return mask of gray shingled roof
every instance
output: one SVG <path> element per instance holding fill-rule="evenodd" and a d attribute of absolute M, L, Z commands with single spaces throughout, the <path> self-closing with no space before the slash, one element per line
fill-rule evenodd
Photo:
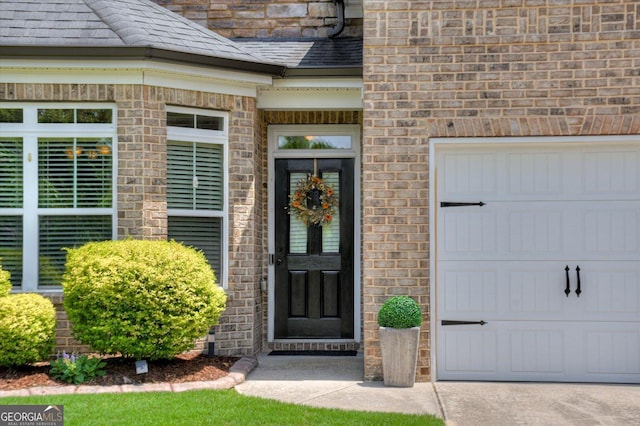
<path fill-rule="evenodd" d="M 279 63 L 285 63 L 288 67 L 297 69 L 340 68 L 362 68 L 362 38 L 346 37 L 345 38 L 311 39 L 233 39 L 246 48 L 260 52 L 262 56 Z"/>
<path fill-rule="evenodd" d="M 148 0 L 1 0 L 0 5 L 0 47 L 22 47 L 26 49 L 34 47 L 67 48 L 132 48 L 139 47 L 199 56 L 251 63 L 281 65 L 276 61 L 266 59 L 249 48 L 225 38 Z"/>

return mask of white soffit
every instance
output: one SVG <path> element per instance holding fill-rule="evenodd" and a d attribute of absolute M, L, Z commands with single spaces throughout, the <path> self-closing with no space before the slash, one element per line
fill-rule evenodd
<path fill-rule="evenodd" d="M 143 84 L 164 87 L 233 95 L 256 97 L 256 85 L 270 85 L 272 80 L 271 76 L 218 69 L 150 61 L 93 61 L 53 60 L 49 61 L 35 60 L 17 60 L 1 60 L 0 66 L 1 81 L 8 83 L 77 84 Z"/>
<path fill-rule="evenodd" d="M 293 78 L 289 79 L 275 80 L 272 86 L 260 86 L 258 90 L 257 107 L 261 109 L 359 109 L 363 109 L 362 88 L 362 79 L 346 78 L 309 79 L 305 78 Z"/>

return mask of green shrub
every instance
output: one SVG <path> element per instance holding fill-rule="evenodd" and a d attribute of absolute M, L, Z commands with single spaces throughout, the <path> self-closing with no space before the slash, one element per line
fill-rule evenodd
<path fill-rule="evenodd" d="M 106 362 L 96 357 L 90 358 L 86 355 L 77 356 L 73 354 L 69 355 L 63 352 L 62 356 L 58 356 L 57 359 L 50 363 L 51 367 L 49 374 L 56 379 L 69 383 L 79 384 L 92 379 L 98 376 L 104 376 L 106 373 Z"/>
<path fill-rule="evenodd" d="M 169 359 L 192 348 L 196 339 L 205 336 L 209 328 L 217 323 L 226 303 L 226 294 L 216 283 L 215 275 L 202 253 L 173 241 L 154 241 L 122 240 L 89 243 L 79 248 L 68 250 L 66 270 L 63 276 L 64 305 L 72 325 L 72 336 L 103 354 L 117 354 L 138 359 Z"/>
<path fill-rule="evenodd" d="M 0 297 L 8 296 L 12 288 L 12 284 L 10 280 L 10 272 L 2 269 L 2 265 L 0 263 Z"/>
<path fill-rule="evenodd" d="M 422 314 L 419 306 L 415 300 L 407 296 L 394 296 L 385 301 L 378 313 L 378 324 L 383 327 L 398 328 L 408 328 L 421 326 L 422 320 Z"/>
<path fill-rule="evenodd" d="M 53 353 L 55 342 L 56 314 L 54 306 L 48 298 L 35 294 L 14 294 L 0 298 L 0 366 L 15 366 L 32 363 L 43 360 Z"/>

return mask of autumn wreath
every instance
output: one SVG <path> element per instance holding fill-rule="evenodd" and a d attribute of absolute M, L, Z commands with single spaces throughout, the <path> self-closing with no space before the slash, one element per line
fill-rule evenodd
<path fill-rule="evenodd" d="M 316 225 L 324 223 L 329 223 L 332 221 L 338 202 L 333 189 L 330 185 L 326 184 L 322 179 L 314 175 L 308 175 L 308 177 L 301 179 L 298 183 L 293 195 L 290 195 L 290 213 L 292 214 L 306 225 Z"/>

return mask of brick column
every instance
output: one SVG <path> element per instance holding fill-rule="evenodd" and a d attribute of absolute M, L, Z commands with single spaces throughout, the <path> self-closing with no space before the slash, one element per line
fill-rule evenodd
<path fill-rule="evenodd" d="M 166 116 L 165 105 L 155 87 L 136 85 L 116 85 L 116 95 L 118 110 L 118 238 L 128 236 L 145 239 L 166 239 L 167 234 L 166 171 Z"/>
<path fill-rule="evenodd" d="M 409 12 L 410 2 L 365 1 L 364 87 L 363 166 L 363 274 L 365 365 L 365 380 L 381 380 L 382 372 L 377 320 L 377 312 L 383 301 L 394 295 L 407 295 L 414 298 L 421 305 L 425 318 L 421 332 L 418 377 L 423 380 L 429 378 L 429 308 L 428 159 L 427 138 L 421 128 L 420 116 L 414 113 L 418 78 L 415 64 L 409 59 L 417 53 L 417 48 L 407 44 L 416 15 Z"/>

